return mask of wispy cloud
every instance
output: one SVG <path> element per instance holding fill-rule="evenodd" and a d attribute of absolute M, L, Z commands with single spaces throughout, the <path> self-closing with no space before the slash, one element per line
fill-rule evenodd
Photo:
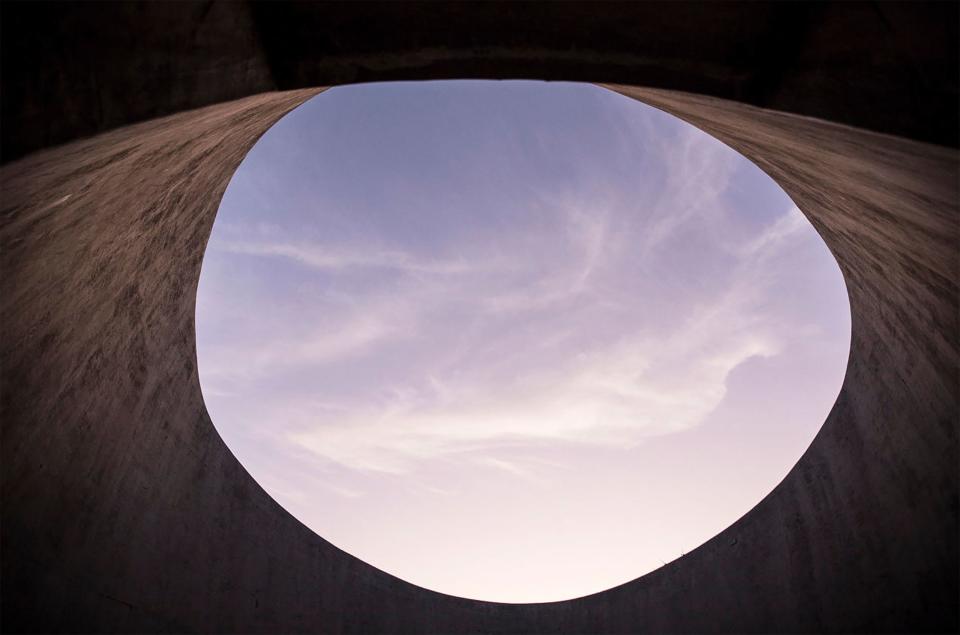
<path fill-rule="evenodd" d="M 509 290 L 496 289 L 484 296 L 483 307 L 491 313 L 518 313 L 541 310 L 562 302 L 577 298 L 586 290 L 590 276 L 605 261 L 614 258 L 619 245 L 611 233 L 608 210 L 601 207 L 590 208 L 579 202 L 548 200 L 558 211 L 557 215 L 562 221 L 556 235 L 538 235 L 534 239 L 551 241 L 556 247 L 549 262 L 545 263 L 519 257 L 513 262 L 512 271 L 525 271 L 530 283 L 519 289 L 512 289 L 507 285 L 500 284 Z M 554 272 L 545 276 L 533 275 L 537 267 L 550 269 Z"/>
<path fill-rule="evenodd" d="M 798 420 L 817 409 L 808 402 L 836 396 L 820 380 L 843 375 L 825 356 L 824 333 L 843 343 L 825 322 L 833 307 L 819 295 L 840 273 L 816 260 L 817 239 L 802 215 L 755 167 L 727 147 L 668 116 L 596 87 L 442 84 L 461 98 L 444 98 L 440 84 L 397 84 L 336 88 L 277 124 L 292 152 L 269 133 L 249 154 L 226 194 L 204 262 L 197 317 L 200 380 L 211 416 L 226 442 L 255 478 L 298 518 L 343 549 L 416 583 L 477 598 L 536 601 L 595 591 L 641 574 L 712 536 L 768 492 L 802 451 L 819 421 L 798 432 Z M 349 97 L 378 91 L 388 96 L 366 101 Z M 798 403 L 782 398 L 793 389 L 805 391 Z M 744 461 L 748 449 L 763 445 L 757 460 Z"/>
<path fill-rule="evenodd" d="M 214 249 L 233 254 L 285 258 L 315 269 L 334 272 L 352 268 L 373 268 L 394 269 L 404 271 L 446 275 L 468 273 L 476 270 L 477 265 L 461 259 L 450 261 L 417 258 L 404 251 L 379 248 L 331 246 L 307 242 L 245 241 L 227 241 L 216 243 Z"/>
<path fill-rule="evenodd" d="M 553 441 L 617 447 L 630 447 L 650 437 L 686 430 L 699 424 L 724 398 L 728 374 L 750 357 L 776 355 L 780 345 L 775 334 L 764 331 L 762 317 L 745 315 L 742 298 L 726 296 L 670 334 L 616 341 L 606 349 L 576 356 L 561 367 L 518 377 L 512 381 L 443 385 L 439 391 L 444 397 L 438 401 L 431 390 L 410 390 L 380 406 L 359 408 L 348 416 L 297 422 L 299 431 L 289 437 L 293 443 L 326 458 L 354 468 L 396 472 L 413 470 L 420 461 L 507 444 Z"/>
<path fill-rule="evenodd" d="M 791 206 L 787 212 L 778 218 L 772 225 L 762 232 L 746 241 L 739 249 L 739 254 L 742 259 L 748 259 L 752 261 L 769 257 L 785 241 L 805 230 L 809 232 L 811 228 L 803 213 L 795 206 Z"/>
<path fill-rule="evenodd" d="M 211 355 L 205 356 L 201 362 L 201 372 L 204 378 L 216 381 L 224 378 L 254 380 L 272 371 L 294 367 L 318 367 L 363 353 L 380 341 L 397 332 L 397 325 L 376 315 L 364 314 L 304 333 L 277 334 L 264 340 L 247 342 L 243 347 L 221 346 Z"/>
<path fill-rule="evenodd" d="M 661 154 L 665 159 L 666 175 L 656 203 L 646 210 L 647 222 L 639 247 L 649 258 L 655 257 L 658 250 L 677 234 L 679 229 L 695 224 L 704 229 L 710 229 L 723 215 L 725 204 L 724 194 L 737 166 L 732 150 L 692 127 L 684 128 L 677 138 L 669 140 L 672 147 Z"/>
<path fill-rule="evenodd" d="M 278 404 L 270 418 L 289 421 L 288 443 L 349 468 L 399 473 L 416 469 L 420 462 L 512 444 L 552 441 L 627 448 L 650 438 L 698 426 L 724 398 L 728 374 L 751 357 L 776 355 L 782 344 L 760 307 L 765 281 L 756 263 L 805 225 L 798 209 L 785 215 L 763 231 L 746 237 L 737 247 L 736 274 L 697 306 L 677 306 L 687 313 L 657 333 L 637 335 L 607 331 L 604 303 L 612 293 L 625 307 L 644 303 L 626 264 L 638 251 L 648 261 L 675 236 L 708 232 L 726 213 L 722 200 L 735 168 L 728 149 L 693 130 L 678 135 L 666 155 L 666 171 L 654 204 L 628 213 L 631 203 L 610 193 L 594 192 L 591 200 L 541 192 L 534 207 L 550 209 L 551 224 L 528 227 L 497 243 L 469 245 L 471 259 L 439 260 L 400 247 L 334 246 L 286 240 L 275 231 L 260 241 L 220 241 L 215 248 L 226 254 L 289 259 L 331 277 L 353 268 L 386 268 L 407 276 L 384 287 L 363 290 L 348 306 L 348 313 L 330 315 L 322 329 L 278 337 L 222 355 L 203 369 L 205 375 L 250 378 L 291 367 L 319 370 L 415 338 L 437 348 L 410 359 L 411 377 L 396 378 L 393 390 L 373 387 L 364 400 L 327 398 L 336 408 L 287 407 Z M 558 347 L 550 364 L 510 362 L 510 350 L 500 357 L 463 357 L 475 350 L 504 348 L 512 328 L 541 323 L 535 337 Z M 471 331 L 434 323 L 436 307 L 458 302 L 467 314 L 497 316 L 496 328 Z M 596 331 L 603 337 L 583 349 L 582 338 L 570 337 L 570 319 Z M 485 455 L 485 465 L 522 470 L 513 463 Z M 445 374 L 451 360 L 461 367 L 455 379 Z M 539 241 L 550 241 L 550 250 L 529 249 Z M 463 285 L 463 274 L 470 274 L 470 284 Z M 557 320 L 558 309 L 570 318 Z"/>

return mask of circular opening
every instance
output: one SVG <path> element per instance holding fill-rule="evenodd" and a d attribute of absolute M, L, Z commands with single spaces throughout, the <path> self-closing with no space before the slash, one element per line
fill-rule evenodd
<path fill-rule="evenodd" d="M 283 118 L 250 151 L 224 195 L 204 261 L 196 305 L 200 382 L 210 415 L 226 443 L 258 482 L 287 510 L 331 543 L 396 576 L 431 589 L 470 598 L 514 602 L 561 600 L 602 590 L 649 572 L 703 543 L 752 508 L 785 476 L 811 442 L 837 396 L 849 353 L 850 309 L 840 270 L 819 236 L 781 189 L 750 162 L 715 139 L 678 119 L 605 89 L 584 84 L 461 81 L 371 84 L 330 89 Z"/>

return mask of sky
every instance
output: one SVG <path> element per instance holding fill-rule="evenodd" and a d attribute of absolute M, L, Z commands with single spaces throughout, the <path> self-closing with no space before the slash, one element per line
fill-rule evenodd
<path fill-rule="evenodd" d="M 823 241 L 785 193 L 752 163 L 714 138 L 670 115 L 600 87 L 576 83 L 446 81 L 342 86 L 318 95 L 283 118 L 251 149 L 225 192 L 203 263 L 197 302 L 197 353 L 203 397 L 218 432 L 246 469 L 289 512 L 332 544 L 406 581 L 454 596 L 509 602 L 560 601 L 603 590 L 651 572 L 699 546 L 746 513 L 779 483 L 811 443 L 836 399 L 845 373 L 850 341 L 850 309 L 841 273 Z"/>

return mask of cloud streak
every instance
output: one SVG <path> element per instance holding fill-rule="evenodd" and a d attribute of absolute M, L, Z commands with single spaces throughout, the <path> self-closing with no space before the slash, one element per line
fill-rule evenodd
<path fill-rule="evenodd" d="M 389 269 L 420 273 L 450 275 L 469 273 L 474 270 L 474 266 L 461 259 L 454 261 L 419 259 L 404 251 L 385 249 L 331 247 L 320 244 L 287 242 L 251 241 L 230 241 L 216 244 L 215 249 L 231 254 L 284 258 L 318 270 L 336 272 L 352 268 Z"/>
<path fill-rule="evenodd" d="M 454 82 L 447 102 L 435 84 L 420 86 L 439 100 L 434 104 L 407 85 L 364 86 L 326 92 L 278 124 L 282 137 L 297 147 L 287 155 L 269 134 L 252 150 L 234 179 L 242 195 L 226 194 L 204 263 L 197 314 L 199 374 L 210 414 L 225 440 L 250 472 L 297 517 L 342 548 L 415 583 L 471 597 L 517 601 L 561 599 L 624 582 L 694 547 L 758 502 L 808 444 L 821 420 L 795 431 L 799 415 L 830 407 L 842 374 L 849 332 L 826 318 L 847 311 L 840 273 L 811 226 L 783 192 L 764 189 L 768 177 L 726 146 L 677 120 L 596 87 L 548 86 L 542 94 L 505 82 L 487 94 Z M 391 95 L 388 109 L 349 97 L 369 90 Z M 792 385 L 803 386 L 801 398 L 790 403 L 780 394 Z M 389 542 L 376 530 L 391 527 Z"/>
<path fill-rule="evenodd" d="M 724 398 L 727 375 L 751 357 L 774 355 L 782 348 L 777 334 L 754 305 L 764 290 L 758 266 L 773 250 L 803 227 L 803 218 L 795 209 L 741 243 L 732 279 L 711 292 L 709 304 L 677 308 L 684 316 L 657 334 L 603 333 L 607 313 L 596 299 L 609 294 L 628 309 L 643 297 L 627 284 L 638 272 L 623 262 L 625 241 L 635 245 L 632 250 L 650 259 L 677 235 L 708 230 L 725 211 L 721 201 L 734 169 L 728 150 L 696 131 L 684 131 L 666 156 L 667 176 L 654 204 L 637 211 L 541 193 L 536 206 L 552 209 L 551 226 L 522 227 L 504 241 L 466 247 L 475 257 L 448 261 L 400 247 L 329 246 L 279 241 L 225 241 L 214 246 L 225 254 L 290 260 L 333 277 L 354 268 L 395 270 L 407 277 L 353 297 L 347 314 L 334 314 L 329 324 L 305 334 L 285 335 L 234 351 L 204 368 L 204 375 L 253 378 L 294 368 L 317 369 L 371 355 L 401 340 L 417 339 L 429 348 L 463 333 L 433 323 L 436 305 L 459 301 L 471 315 L 488 313 L 501 320 L 495 328 L 476 332 L 466 348 L 498 348 L 498 341 L 518 325 L 541 324 L 537 338 L 562 340 L 577 322 L 606 336 L 586 349 L 577 339 L 567 341 L 549 365 L 514 363 L 461 359 L 461 377 L 439 379 L 436 373 L 395 379 L 386 396 L 339 402 L 331 395 L 336 410 L 299 408 L 296 415 L 281 407 L 274 417 L 293 417 L 288 442 L 347 468 L 399 473 L 417 469 L 418 463 L 512 443 L 562 442 L 630 448 L 648 438 L 687 430 L 702 423 Z M 537 258 L 523 247 L 547 239 L 556 248 Z M 409 362 L 413 368 L 429 364 L 434 356 L 428 349 Z M 620 236 L 614 234 L 612 218 L 619 218 Z M 464 288 L 464 274 L 471 274 L 471 283 Z M 556 320 L 558 309 L 570 320 Z M 424 284 L 424 273 L 435 278 Z"/>

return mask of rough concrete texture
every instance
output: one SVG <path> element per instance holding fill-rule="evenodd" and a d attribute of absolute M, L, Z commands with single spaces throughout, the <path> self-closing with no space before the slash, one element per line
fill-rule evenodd
<path fill-rule="evenodd" d="M 956 45 L 960 20 L 956 3 L 884 2 L 565 2 L 234 2 L 207 0 L 171 2 L 23 2 L 5 1 L 0 46 L 3 69 L 2 111 L 6 121 L 15 122 L 0 129 L 4 161 L 43 147 L 138 121 L 262 92 L 369 81 L 454 78 L 535 79 L 620 83 L 704 94 L 776 110 L 807 115 L 935 143 L 957 144 L 958 63 Z"/>
<path fill-rule="evenodd" d="M 769 90 L 766 106 L 821 116 L 815 119 L 745 105 L 734 77 L 703 61 L 686 66 L 685 89 L 728 99 L 623 85 L 670 85 L 644 70 L 605 48 L 630 48 L 624 25 L 587 19 L 582 5 L 511 9 L 496 53 L 474 44 L 496 38 L 481 24 L 474 39 L 467 23 L 471 10 L 443 6 L 421 27 L 426 9 L 386 15 L 411 30 L 377 43 L 368 8 L 358 9 L 354 27 L 346 4 L 329 9 L 340 31 L 322 28 L 322 8 L 285 5 L 281 8 L 174 5 L 179 18 L 153 4 L 143 11 L 164 16 L 170 39 L 154 46 L 149 39 L 97 72 L 115 84 L 91 91 L 115 112 L 88 125 L 49 121 L 63 104 L 16 101 L 32 85 L 27 78 L 9 90 L 7 26 L 40 19 L 31 10 L 4 10 L 4 142 L 15 137 L 17 153 L 114 127 L 93 137 L 36 152 L 0 167 L 2 254 L 2 631 L 391 632 L 667 632 L 956 631 L 958 626 L 958 162 L 954 128 L 924 121 L 927 114 L 944 110 L 925 93 L 904 106 L 895 45 L 867 56 L 861 43 L 844 43 L 846 66 L 808 70 L 821 78 L 790 108 L 776 101 L 801 92 Z M 684 557 L 631 583 L 574 601 L 526 605 L 484 603 L 437 594 L 402 582 L 333 547 L 283 511 L 246 473 L 217 436 L 203 405 L 196 371 L 194 308 L 201 258 L 223 190 L 247 150 L 271 124 L 318 89 L 265 93 L 115 128 L 146 116 L 134 98 L 125 110 L 122 94 L 132 77 L 157 91 L 158 108 L 174 111 L 252 92 L 270 84 L 324 85 L 332 69 L 352 68 L 367 79 L 453 76 L 462 63 L 465 75 L 548 77 L 620 82 L 610 88 L 677 114 L 736 148 L 773 176 L 809 217 L 841 265 L 850 293 L 853 335 L 848 373 L 836 405 L 807 453 L 774 492 L 730 528 Z M 292 15 L 288 48 L 270 45 L 264 75 L 245 83 L 229 73 L 257 43 L 203 38 L 204 15 L 241 10 L 270 37 Z M 682 24 L 684 10 L 653 7 L 638 32 L 658 30 L 665 52 L 663 78 L 677 71 L 668 44 L 703 37 Z M 849 27 L 846 5 L 817 5 L 791 60 L 816 58 L 821 34 Z M 902 5 L 883 5 L 904 43 L 923 39 L 918 27 L 943 17 L 943 5 L 912 14 Z M 882 81 L 863 94 L 840 81 L 858 66 L 890 81 L 890 103 L 874 99 Z M 312 55 L 302 32 L 313 26 L 320 50 L 365 50 L 380 67 Z M 448 50 L 418 49 L 441 17 L 449 17 Z M 69 88 L 88 68 L 45 53 Z M 931 70 L 924 81 L 955 113 L 955 91 Z M 230 89 L 204 87 L 189 71 L 199 59 L 222 72 L 205 81 Z M 772 84 L 803 86 L 803 73 L 776 75 L 783 53 L 767 71 Z M 147 82 L 134 72 L 160 54 L 174 56 Z M 183 32 L 209 45 L 194 57 L 178 57 Z M 720 55 L 729 21 L 720 20 L 715 42 L 693 52 Z M 599 43 L 591 50 L 555 44 L 564 34 Z M 144 30 L 139 10 L 127 8 L 116 17 Z M 90 102 L 82 94 L 69 104 L 79 122 Z M 82 10 L 60 7 L 67 19 L 82 22 Z M 581 18 L 596 28 L 586 36 L 575 28 Z M 541 42 L 534 55 L 518 41 Z M 653 54 L 638 37 L 637 51 Z"/>

